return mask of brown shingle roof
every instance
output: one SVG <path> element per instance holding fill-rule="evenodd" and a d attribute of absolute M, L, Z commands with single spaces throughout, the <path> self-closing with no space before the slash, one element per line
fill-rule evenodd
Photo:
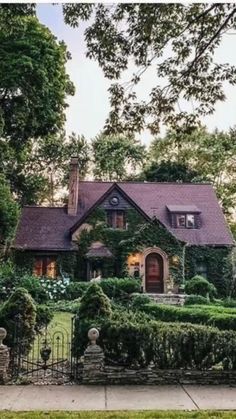
<path fill-rule="evenodd" d="M 163 223 L 172 233 L 176 238 L 191 245 L 232 245 L 233 241 L 232 236 L 228 228 L 214 191 L 212 186 L 208 184 L 192 184 L 158 183 L 125 182 L 117 184 L 147 216 L 151 218 L 155 217 Z M 18 228 L 15 243 L 16 248 L 47 250 L 72 250 L 73 246 L 70 240 L 70 230 L 86 213 L 112 186 L 113 182 L 93 182 L 81 181 L 79 187 L 79 192 L 78 215 L 74 217 L 67 215 L 66 208 L 24 207 Z M 202 224 L 200 229 L 175 229 L 171 228 L 169 220 L 167 206 L 174 206 L 196 206 L 201 212 L 201 216 Z"/>

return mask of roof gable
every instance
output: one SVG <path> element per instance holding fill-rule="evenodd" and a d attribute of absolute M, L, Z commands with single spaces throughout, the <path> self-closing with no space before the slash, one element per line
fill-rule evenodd
<path fill-rule="evenodd" d="M 109 207 L 109 199 L 113 196 L 115 195 L 121 198 L 122 196 L 122 205 L 118 207 L 120 208 L 118 209 L 124 209 L 130 207 L 134 208 L 147 220 L 151 219 L 150 218 L 137 204 L 136 202 L 132 200 L 128 194 L 116 183 L 112 183 L 110 187 L 105 191 L 103 195 L 99 197 L 95 203 L 91 206 L 75 224 L 71 227 L 70 232 L 73 234 L 82 223 L 86 221 L 87 217 L 99 206 L 103 204 L 105 209 Z"/>

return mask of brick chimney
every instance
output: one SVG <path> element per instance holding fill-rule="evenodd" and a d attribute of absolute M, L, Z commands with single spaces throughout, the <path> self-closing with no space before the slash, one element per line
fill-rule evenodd
<path fill-rule="evenodd" d="M 73 157 L 71 158 L 70 167 L 69 188 L 68 209 L 68 215 L 76 216 L 77 212 L 78 204 L 79 182 L 79 174 L 78 163 L 78 159 L 77 157 Z"/>

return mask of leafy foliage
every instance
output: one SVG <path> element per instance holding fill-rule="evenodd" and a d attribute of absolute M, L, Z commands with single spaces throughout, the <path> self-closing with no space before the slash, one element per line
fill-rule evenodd
<path fill-rule="evenodd" d="M 110 317 L 111 313 L 111 306 L 109 298 L 105 295 L 100 286 L 93 282 L 89 287 L 81 299 L 79 310 L 79 319 L 95 319 L 100 316 L 103 317 Z"/>
<path fill-rule="evenodd" d="M 108 132 L 129 132 L 140 131 L 146 126 L 154 133 L 158 133 L 161 124 L 181 127 L 185 125 L 188 129 L 195 125 L 201 116 L 212 113 L 216 103 L 225 99 L 224 86 L 225 81 L 232 85 L 236 82 L 236 67 L 228 63 L 217 62 L 215 52 L 221 42 L 223 34 L 231 29 L 235 29 L 235 20 L 236 8 L 234 4 L 203 3 L 175 4 L 154 3 L 137 4 L 119 3 L 113 6 L 97 3 L 99 4 L 67 4 L 63 6 L 66 23 L 74 27 L 78 26 L 82 20 L 89 22 L 85 32 L 85 40 L 87 47 L 87 57 L 95 59 L 103 70 L 106 77 L 114 81 L 109 89 L 110 95 L 111 111 L 105 127 Z M 142 78 L 153 64 L 156 71 L 157 80 L 145 100 L 138 100 L 136 86 L 142 82 Z M 124 72 L 129 66 L 132 60 L 136 66 L 136 70 L 131 80 L 124 84 L 118 82 Z M 186 102 L 194 103 L 189 113 L 186 110 Z"/>
<path fill-rule="evenodd" d="M 201 275 L 196 275 L 196 276 L 186 282 L 185 287 L 185 291 L 186 293 L 191 295 L 192 294 L 199 295 L 205 297 L 212 297 L 216 295 L 216 287 L 205 278 L 200 276 Z"/>
<path fill-rule="evenodd" d="M 14 339 L 16 327 L 16 323 L 18 320 L 19 328 L 19 332 L 22 339 L 26 340 L 26 349 L 29 349 L 31 344 L 33 341 L 35 333 L 36 315 L 36 308 L 33 300 L 29 293 L 23 288 L 17 288 L 12 294 L 9 299 L 5 302 L 1 308 L 0 313 L 0 325 L 6 329 L 8 334 L 5 342 L 8 346 L 13 347 L 14 343 Z"/>
<path fill-rule="evenodd" d="M 14 235 L 16 226 L 18 219 L 19 213 L 18 206 L 14 200 L 11 194 L 10 190 L 9 185 L 4 176 L 0 174 L 0 254 L 2 246 L 4 250 L 5 245 L 9 244 Z"/>
<path fill-rule="evenodd" d="M 100 135 L 92 141 L 92 146 L 95 166 L 94 170 L 94 174 L 96 178 L 104 180 L 113 181 L 123 180 L 127 178 L 128 168 L 135 172 L 136 168 L 142 167 L 144 161 L 145 149 L 140 143 L 132 137 L 128 137 L 120 135 L 114 135 L 108 136 Z"/>
<path fill-rule="evenodd" d="M 195 324 L 202 324 L 210 326 L 214 326 L 220 329 L 225 330 L 232 330 L 236 331 L 236 310 L 228 308 L 206 305 L 196 305 L 183 307 L 179 307 L 164 305 L 159 305 L 154 303 L 150 303 L 143 306 L 139 309 L 153 318 L 153 319 L 166 322 L 185 322 Z"/>
<path fill-rule="evenodd" d="M 151 177 L 146 180 L 156 180 L 155 175 L 166 176 L 169 170 L 170 178 L 166 177 L 165 180 L 171 180 L 173 175 L 173 181 L 198 181 L 211 182 L 215 188 L 218 197 L 226 213 L 230 213 L 235 206 L 236 198 L 236 189 L 235 187 L 236 173 L 235 169 L 236 135 L 235 129 L 231 129 L 227 132 L 215 131 L 212 133 L 208 132 L 204 126 L 189 132 L 174 130 L 169 130 L 165 136 L 155 138 L 152 142 L 149 149 L 149 163 L 145 169 L 144 173 Z M 157 170 L 157 175 L 154 171 Z"/>
<path fill-rule="evenodd" d="M 74 94 L 74 88 L 66 72 L 65 65 L 70 56 L 64 43 L 58 42 L 53 34 L 45 26 L 40 24 L 34 13 L 34 7 L 14 5 L 5 8 L 3 4 L 0 8 L 0 131 L 0 152 L 1 156 L 0 173 L 4 173 L 11 185 L 11 190 L 15 192 L 20 202 L 25 203 L 31 203 L 35 202 L 46 193 L 47 185 L 43 174 L 33 170 L 30 164 L 30 157 L 33 147 L 38 140 L 54 134 L 62 129 L 65 121 L 66 96 Z"/>

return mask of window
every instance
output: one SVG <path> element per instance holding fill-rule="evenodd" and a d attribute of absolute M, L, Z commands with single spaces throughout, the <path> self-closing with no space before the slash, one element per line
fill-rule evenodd
<path fill-rule="evenodd" d="M 124 229 L 126 228 L 125 219 L 125 215 L 123 210 L 110 210 L 112 211 L 107 211 L 107 223 L 108 227 L 116 229 Z"/>
<path fill-rule="evenodd" d="M 36 276 L 45 276 L 53 278 L 56 278 L 57 274 L 56 263 L 56 258 L 54 257 L 43 256 L 39 256 L 35 258 L 34 265 L 33 274 Z"/>
<path fill-rule="evenodd" d="M 197 264 L 195 268 L 195 274 L 198 275 L 203 276 L 201 277 L 207 278 L 207 264 L 205 262 L 201 262 Z"/>
<path fill-rule="evenodd" d="M 185 227 L 186 223 L 186 216 L 184 215 L 179 215 L 179 213 L 176 217 L 177 225 L 177 227 L 182 228 L 180 227 Z"/>
<path fill-rule="evenodd" d="M 195 215 L 193 214 L 177 214 L 176 217 L 176 222 L 177 228 L 195 228 Z"/>

